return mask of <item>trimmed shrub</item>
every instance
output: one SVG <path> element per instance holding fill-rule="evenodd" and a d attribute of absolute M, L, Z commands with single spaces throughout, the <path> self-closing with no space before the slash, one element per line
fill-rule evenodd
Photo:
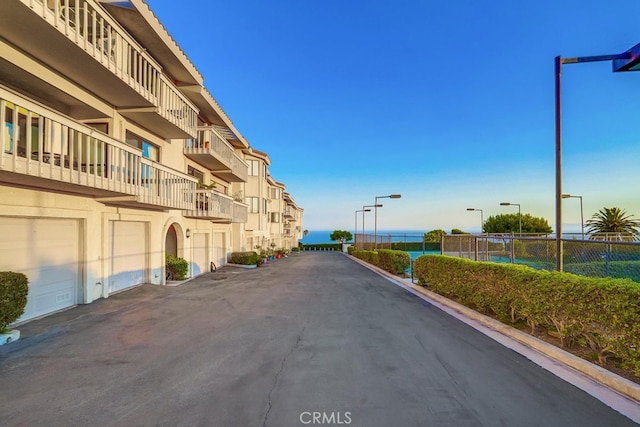
<path fill-rule="evenodd" d="M 171 255 L 166 255 L 166 264 L 167 280 L 183 280 L 187 278 L 188 270 L 188 263 L 185 259 Z"/>
<path fill-rule="evenodd" d="M 300 252 L 300 248 L 298 247 L 292 247 L 291 250 L 291 252 Z"/>
<path fill-rule="evenodd" d="M 379 267 L 394 274 L 401 275 L 411 266 L 411 258 L 409 254 L 404 251 L 385 249 L 378 249 Z"/>
<path fill-rule="evenodd" d="M 588 346 L 597 356 L 599 363 L 604 364 L 608 357 L 614 356 L 620 360 L 621 365 L 640 375 L 640 284 L 628 279 L 594 278 L 565 273 L 536 270 L 526 266 L 500 263 L 478 262 L 466 259 L 435 255 L 422 255 L 414 263 L 414 273 L 421 285 L 426 285 L 435 292 L 456 300 L 481 312 L 494 314 L 505 323 L 525 320 L 533 332 L 538 327 L 545 328 L 559 337 L 563 346 L 567 347 L 577 344 Z"/>
<path fill-rule="evenodd" d="M 8 325 L 14 322 L 21 317 L 27 304 L 28 286 L 28 280 L 25 274 L 13 272 L 0 272 L 0 333 L 6 331 Z"/>
<path fill-rule="evenodd" d="M 342 251 L 342 244 L 338 243 L 333 243 L 311 244 L 304 244 L 300 243 L 301 250 L 308 251 L 316 251 L 320 250 L 329 251 Z"/>
<path fill-rule="evenodd" d="M 350 254 L 368 263 L 381 268 L 394 274 L 401 275 L 410 267 L 411 263 L 410 255 L 406 252 L 387 249 L 381 249 L 377 251 L 363 250 L 353 250 Z"/>
<path fill-rule="evenodd" d="M 245 265 L 256 265 L 262 261 L 263 257 L 254 251 L 250 251 L 246 252 L 235 252 L 231 253 L 230 260 L 231 263 Z"/>

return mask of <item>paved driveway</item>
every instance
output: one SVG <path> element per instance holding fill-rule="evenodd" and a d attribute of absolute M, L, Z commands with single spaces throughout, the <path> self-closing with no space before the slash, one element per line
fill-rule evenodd
<path fill-rule="evenodd" d="M 144 286 L 21 326 L 23 339 L 0 349 L 0 419 L 4 425 L 166 426 L 285 426 L 308 425 L 406 426 L 620 426 L 635 424 L 585 393 L 395 285 L 340 253 L 323 252 L 292 255 L 260 269 L 248 270 L 227 267 L 177 287 Z"/>

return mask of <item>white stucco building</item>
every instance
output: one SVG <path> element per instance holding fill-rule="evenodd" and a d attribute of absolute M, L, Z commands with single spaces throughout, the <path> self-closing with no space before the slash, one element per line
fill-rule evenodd
<path fill-rule="evenodd" d="M 78 304 L 88 303 L 143 283 L 165 284 L 165 254 L 172 254 L 187 259 L 191 277 L 210 270 L 211 264 L 224 265 L 230 251 L 249 250 L 257 239 L 266 238 L 288 247 L 297 245 L 303 212 L 284 191 L 284 185 L 269 180 L 253 186 L 250 162 L 256 159 L 250 146 L 203 84 L 205 80 L 142 0 L 113 3 L 96 0 L 3 0 L 0 9 L 0 233 L 0 271 L 19 271 L 28 275 L 30 290 L 26 311 L 21 322 Z M 275 195 L 280 228 L 270 229 L 272 209 L 253 213 L 253 197 L 270 200 Z M 291 232 L 293 221 L 283 221 L 293 211 L 298 232 Z M 266 172 L 269 156 L 260 152 L 259 159 Z"/>

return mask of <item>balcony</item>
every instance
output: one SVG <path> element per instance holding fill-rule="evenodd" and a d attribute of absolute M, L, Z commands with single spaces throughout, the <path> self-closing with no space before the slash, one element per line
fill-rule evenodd
<path fill-rule="evenodd" d="M 246 223 L 248 219 L 248 205 L 241 202 L 233 201 L 233 215 L 232 222 L 237 223 Z"/>
<path fill-rule="evenodd" d="M 164 138 L 189 138 L 195 136 L 197 124 L 197 109 L 162 72 L 162 68 L 95 0 L 8 0 L 0 17 L 0 36 L 54 70 L 60 75 L 67 76 L 73 81 L 116 107 L 122 115 L 153 131 Z M 18 79 L 13 72 L 0 73 L 0 79 L 11 83 L 15 86 L 39 87 L 39 96 L 48 102 L 59 102 L 55 85 L 48 82 L 39 82 L 31 69 L 23 66 Z"/>
<path fill-rule="evenodd" d="M 157 210 L 174 209 L 190 209 L 197 184 L 196 179 L 144 158 L 141 151 L 80 123 L 74 121 L 0 87 L 0 182 L 25 187 L 30 187 L 94 198 L 101 203 Z"/>
<path fill-rule="evenodd" d="M 214 222 L 227 223 L 246 222 L 247 218 L 247 205 L 234 201 L 233 198 L 213 190 L 196 190 L 194 194 L 193 203 L 191 207 L 185 212 L 185 216 L 193 218 L 197 218 L 210 220 Z"/>
<path fill-rule="evenodd" d="M 296 221 L 297 219 L 297 214 L 296 210 L 289 207 L 286 207 L 283 213 L 284 218 L 290 221 Z"/>
<path fill-rule="evenodd" d="M 189 139 L 185 141 L 184 153 L 186 157 L 204 166 L 215 175 L 228 182 L 247 182 L 248 176 L 248 165 L 234 152 L 234 148 L 230 145 L 215 131 L 211 128 L 198 128 L 197 139 Z"/>

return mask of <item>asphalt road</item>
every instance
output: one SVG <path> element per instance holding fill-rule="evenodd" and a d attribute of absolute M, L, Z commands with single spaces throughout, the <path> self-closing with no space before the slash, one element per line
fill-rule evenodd
<path fill-rule="evenodd" d="M 106 299 L 21 325 L 22 339 L 0 348 L 0 423 L 9 426 L 148 426 L 292 426 L 315 425 L 392 426 L 620 426 L 636 424 L 580 390 L 339 253 L 307 251 L 253 270 L 227 267 L 176 287 L 142 286 Z"/>

